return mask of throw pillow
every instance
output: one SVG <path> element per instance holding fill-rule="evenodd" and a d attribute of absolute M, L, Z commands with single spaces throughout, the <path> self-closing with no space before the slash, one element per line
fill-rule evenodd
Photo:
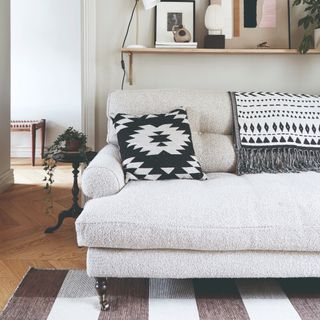
<path fill-rule="evenodd" d="M 166 114 L 150 114 L 141 116 L 137 116 L 124 114 L 117 114 L 112 120 L 117 134 L 122 160 L 123 167 L 126 177 L 126 181 L 133 180 L 156 180 L 179 179 L 186 179 L 207 180 L 196 157 L 193 146 L 190 127 L 186 111 L 181 108 L 172 111 Z"/>

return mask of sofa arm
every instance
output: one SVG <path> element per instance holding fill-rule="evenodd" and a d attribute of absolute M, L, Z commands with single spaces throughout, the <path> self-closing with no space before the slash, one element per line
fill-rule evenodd
<path fill-rule="evenodd" d="M 103 148 L 84 171 L 82 178 L 82 188 L 83 192 L 87 197 L 92 198 L 98 198 L 112 195 L 117 193 L 124 187 L 125 183 L 124 178 L 124 174 L 121 163 L 121 159 L 119 150 L 115 145 L 109 144 Z"/>

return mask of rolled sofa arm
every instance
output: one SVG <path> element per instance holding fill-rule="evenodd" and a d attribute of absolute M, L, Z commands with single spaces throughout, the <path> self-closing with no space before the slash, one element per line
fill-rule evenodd
<path fill-rule="evenodd" d="M 92 161 L 86 169 L 84 170 L 82 178 L 82 188 L 83 192 L 87 197 L 92 198 L 98 198 L 112 195 L 117 193 L 124 187 L 125 183 L 124 178 L 124 174 L 121 163 L 121 159 L 119 150 L 115 145 L 109 144 L 103 148 Z"/>

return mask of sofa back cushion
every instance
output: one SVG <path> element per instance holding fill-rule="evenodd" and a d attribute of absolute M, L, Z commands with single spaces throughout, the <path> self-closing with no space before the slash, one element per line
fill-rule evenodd
<path fill-rule="evenodd" d="M 121 113 L 140 115 L 151 113 L 166 113 L 178 107 L 184 107 L 187 111 L 191 129 L 195 152 L 204 171 L 207 172 L 234 172 L 235 168 L 235 156 L 233 138 L 233 125 L 232 110 L 229 96 L 227 92 L 223 93 L 218 93 L 213 91 L 205 90 L 171 89 L 157 89 L 153 90 L 140 90 L 116 91 L 110 94 L 108 100 L 107 112 L 108 122 L 108 136 L 107 141 L 112 144 L 117 145 L 117 138 L 115 130 L 109 116 Z"/>

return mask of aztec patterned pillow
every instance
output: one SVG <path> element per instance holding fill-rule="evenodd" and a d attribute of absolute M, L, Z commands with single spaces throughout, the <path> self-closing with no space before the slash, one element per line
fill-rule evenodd
<path fill-rule="evenodd" d="M 187 179 L 206 180 L 206 176 L 202 171 L 201 167 L 195 155 L 192 140 L 190 127 L 186 111 L 181 108 L 172 111 L 166 114 L 153 114 L 138 116 L 123 114 L 118 114 L 112 119 L 117 135 L 122 160 L 122 164 L 126 177 L 126 181 L 133 180 L 157 180 L 180 179 Z"/>

